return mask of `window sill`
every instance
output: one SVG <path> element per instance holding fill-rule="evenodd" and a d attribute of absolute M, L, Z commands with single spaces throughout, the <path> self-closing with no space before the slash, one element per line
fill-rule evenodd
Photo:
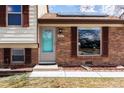
<path fill-rule="evenodd" d="M 25 64 L 25 62 L 11 62 L 11 64 Z"/>
<path fill-rule="evenodd" d="M 77 54 L 77 56 L 82 57 L 93 57 L 97 56 L 98 57 L 103 56 L 101 54 L 99 55 L 81 55 Z"/>

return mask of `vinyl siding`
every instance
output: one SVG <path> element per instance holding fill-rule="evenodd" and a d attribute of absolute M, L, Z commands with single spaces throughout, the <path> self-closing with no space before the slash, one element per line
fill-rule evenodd
<path fill-rule="evenodd" d="M 37 10 L 36 6 L 31 5 L 30 7 L 29 5 L 29 27 L 20 27 L 12 26 L 10 27 L 11 26 L 5 27 L 0 27 L 0 43 L 37 43 Z"/>
<path fill-rule="evenodd" d="M 47 9 L 47 5 L 38 5 L 38 18 L 41 18 L 44 14 L 48 13 Z"/>

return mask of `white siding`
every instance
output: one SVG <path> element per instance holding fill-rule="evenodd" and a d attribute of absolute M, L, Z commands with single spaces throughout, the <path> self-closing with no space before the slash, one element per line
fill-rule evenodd
<path fill-rule="evenodd" d="M 15 27 L 17 26 L 9 27 L 0 27 L 0 43 L 37 43 L 37 10 L 36 6 L 32 5 L 30 6 L 29 7 L 29 27 Z"/>
<path fill-rule="evenodd" d="M 41 18 L 46 12 L 47 14 L 47 5 L 38 5 L 38 18 Z"/>

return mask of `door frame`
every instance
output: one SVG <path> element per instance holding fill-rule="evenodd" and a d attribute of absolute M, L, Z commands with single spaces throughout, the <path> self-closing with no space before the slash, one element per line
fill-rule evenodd
<path fill-rule="evenodd" d="M 56 34 L 57 36 L 56 31 L 56 27 L 45 26 L 41 27 L 43 26 L 39 26 L 38 33 L 38 40 L 39 44 L 38 55 L 39 59 L 38 57 L 38 64 L 44 64 L 46 64 L 44 62 L 42 63 L 41 60 L 41 34 L 43 29 L 50 29 L 54 30 L 54 35 L 55 33 L 54 38 L 54 45 L 53 49 L 54 47 L 55 59 L 55 63 L 47 62 L 46 65 L 47 63 L 50 64 L 56 64 L 56 44 L 57 38 Z"/>

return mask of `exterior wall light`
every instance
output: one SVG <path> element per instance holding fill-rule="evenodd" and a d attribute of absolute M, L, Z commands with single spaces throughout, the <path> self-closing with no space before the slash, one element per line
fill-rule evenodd
<path fill-rule="evenodd" d="M 63 33 L 63 29 L 62 28 L 58 28 L 58 34 L 62 34 Z"/>
<path fill-rule="evenodd" d="M 59 39 L 60 38 L 64 37 L 63 30 L 62 28 L 58 28 L 57 30 L 58 34 Z"/>

